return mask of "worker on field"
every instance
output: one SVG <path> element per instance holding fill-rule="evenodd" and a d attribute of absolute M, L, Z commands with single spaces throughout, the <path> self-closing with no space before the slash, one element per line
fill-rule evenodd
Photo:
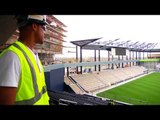
<path fill-rule="evenodd" d="M 41 15 L 20 15 L 16 16 L 17 21 L 19 30 L 19 39 L 14 43 L 4 50 L 0 55 L 0 105 L 49 105 L 49 97 L 47 91 L 45 80 L 43 67 L 38 57 L 38 53 L 36 52 L 34 48 L 37 43 L 42 45 L 44 38 L 44 34 L 46 23 L 47 25 L 45 16 Z"/>

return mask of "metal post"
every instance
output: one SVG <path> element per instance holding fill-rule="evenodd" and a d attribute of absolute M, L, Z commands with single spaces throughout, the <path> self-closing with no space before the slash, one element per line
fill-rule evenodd
<path fill-rule="evenodd" d="M 99 59 L 99 63 L 100 61 L 100 50 L 98 50 L 99 54 L 99 58 L 98 56 Z M 99 64 L 99 71 L 101 71 L 101 66 Z"/>
<path fill-rule="evenodd" d="M 78 62 L 78 46 L 76 44 L 76 62 Z M 78 65 L 76 68 L 76 73 L 78 73 Z"/>
<path fill-rule="evenodd" d="M 94 50 L 94 60 L 96 63 L 96 50 Z M 95 66 L 95 72 L 96 70 L 96 64 Z"/>
<path fill-rule="evenodd" d="M 80 45 L 80 64 L 82 61 L 82 47 Z M 82 75 L 82 66 L 80 66 L 80 72 Z"/>

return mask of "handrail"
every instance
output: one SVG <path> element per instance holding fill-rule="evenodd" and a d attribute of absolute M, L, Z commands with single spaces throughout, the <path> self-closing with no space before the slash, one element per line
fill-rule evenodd
<path fill-rule="evenodd" d="M 91 66 L 98 65 L 111 64 L 118 63 L 116 64 L 121 63 L 133 62 L 137 62 L 140 60 L 115 60 L 113 61 L 106 61 L 98 62 L 100 61 L 96 62 L 88 62 L 74 63 L 70 63 L 60 64 L 56 64 L 45 66 L 44 67 L 45 72 L 49 72 L 49 71 L 61 68 L 73 67 L 84 66 Z"/>
<path fill-rule="evenodd" d="M 80 85 L 79 84 L 79 83 L 75 81 L 73 77 L 69 76 L 67 77 L 79 87 L 77 88 L 80 88 L 82 92 L 84 92 L 88 93 L 88 91 L 87 91 Z"/>

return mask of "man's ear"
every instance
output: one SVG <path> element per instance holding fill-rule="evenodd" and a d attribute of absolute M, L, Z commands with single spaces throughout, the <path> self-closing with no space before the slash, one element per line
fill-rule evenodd
<path fill-rule="evenodd" d="M 35 32 L 38 28 L 38 25 L 34 23 L 32 24 L 32 28 Z"/>

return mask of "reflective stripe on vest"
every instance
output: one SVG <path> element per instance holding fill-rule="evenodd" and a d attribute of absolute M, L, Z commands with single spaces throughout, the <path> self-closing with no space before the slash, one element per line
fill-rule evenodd
<path fill-rule="evenodd" d="M 33 66 L 32 63 L 29 58 L 25 52 L 20 46 L 15 43 L 12 45 L 17 48 L 22 52 L 26 59 L 29 65 L 31 72 L 33 81 L 33 85 L 35 96 L 33 98 L 21 101 L 16 101 L 16 103 L 14 104 L 18 105 L 22 105 L 27 104 L 25 105 L 29 104 L 32 105 L 38 101 L 41 97 L 47 90 L 46 86 L 43 86 L 42 91 L 40 92 L 38 92 L 38 87 L 36 78 L 36 74 Z"/>

